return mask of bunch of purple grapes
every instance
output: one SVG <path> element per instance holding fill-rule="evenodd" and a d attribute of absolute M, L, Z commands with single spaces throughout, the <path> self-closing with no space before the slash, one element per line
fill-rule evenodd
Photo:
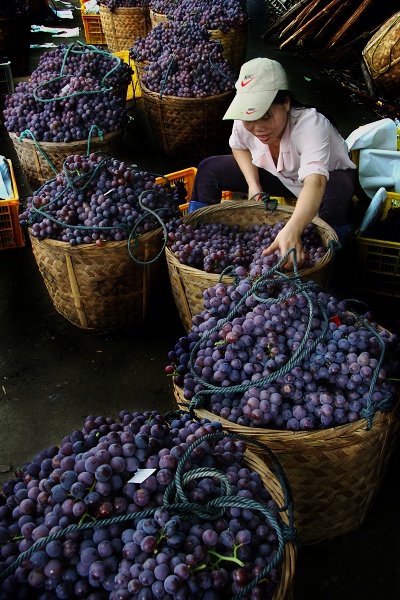
<path fill-rule="evenodd" d="M 121 411 L 118 422 L 111 418 L 87 416 L 82 430 L 76 430 L 61 440 L 61 444 L 40 452 L 3 484 L 0 496 L 0 593 L 2 600 L 18 598 L 47 599 L 85 598 L 89 600 L 134 598 L 163 599 L 185 598 L 221 600 L 239 592 L 253 580 L 255 584 L 248 597 L 254 600 L 271 598 L 279 578 L 279 562 L 282 555 L 276 528 L 270 522 L 278 519 L 277 507 L 259 474 L 245 467 L 245 442 L 219 435 L 218 439 L 204 436 L 222 432 L 220 423 L 207 420 L 194 421 L 187 412 L 168 425 L 164 417 L 155 411 L 145 413 Z M 224 495 L 221 476 L 225 476 L 231 498 L 244 498 L 254 502 L 254 508 L 232 506 L 217 516 L 202 516 L 202 507 Z M 183 500 L 194 505 L 195 511 L 182 517 L 165 503 L 164 494 L 174 480 L 177 468 L 181 467 Z M 220 476 L 191 476 L 201 467 L 218 470 Z M 93 527 L 62 533 L 68 526 L 93 522 Z M 131 479 L 144 468 L 154 472 L 135 483 Z M 27 553 L 13 571 L 8 568 L 25 552 Z M 271 520 L 256 508 L 261 505 L 270 512 Z M 269 572 L 259 582 L 254 580 L 270 565 Z M 111 525 L 103 520 L 110 517 L 117 517 Z"/>
<path fill-rule="evenodd" d="M 165 53 L 169 58 L 175 52 L 183 50 L 196 48 L 198 44 L 209 41 L 210 35 L 206 29 L 191 21 L 182 23 L 175 23 L 171 21 L 157 24 L 145 37 L 138 37 L 135 41 L 131 50 L 131 57 L 141 62 L 148 61 L 158 61 Z M 210 51 L 215 47 L 210 45 Z"/>
<path fill-rule="evenodd" d="M 284 226 L 286 222 L 280 221 L 274 224 L 256 224 L 248 227 L 246 231 L 241 231 L 237 225 L 232 226 L 222 223 L 199 223 L 194 225 L 177 220 L 170 222 L 167 226 L 167 246 L 181 263 L 204 271 L 208 273 L 220 273 L 229 266 L 241 266 L 248 270 L 251 277 L 257 277 L 265 274 L 278 263 L 280 257 L 279 250 L 269 256 L 262 256 L 262 251 L 270 245 Z M 301 238 L 305 254 L 305 259 L 302 268 L 312 268 L 325 256 L 328 249 L 323 243 L 317 228 L 314 223 L 310 223 L 306 228 Z"/>
<path fill-rule="evenodd" d="M 9 18 L 20 17 L 26 15 L 30 9 L 29 5 L 23 0 L 2 0 L 0 11 L 0 18 Z"/>
<path fill-rule="evenodd" d="M 127 8 L 138 7 L 146 7 L 150 4 L 148 0 L 97 0 L 98 5 L 106 6 L 111 12 L 118 8 L 124 8 L 129 7 Z"/>
<path fill-rule="evenodd" d="M 371 408 L 389 410 L 394 404 L 398 389 L 395 379 L 400 367 L 400 349 L 398 336 L 378 327 L 377 323 L 359 318 L 346 310 L 346 302 L 338 299 L 310 282 L 302 292 L 292 281 L 279 282 L 265 279 L 265 286 L 260 279 L 257 295 L 251 293 L 252 280 L 247 278 L 242 267 L 237 267 L 237 273 L 243 276 L 239 284 L 227 286 L 221 283 L 204 291 L 204 311 L 193 318 L 193 325 L 187 340 L 181 339 L 168 356 L 170 363 L 166 368 L 167 373 L 174 375 L 175 383 L 183 388 L 184 398 L 189 401 L 202 392 L 211 412 L 241 426 L 296 430 L 322 429 L 354 422 L 362 418 L 371 401 Z"/>
<path fill-rule="evenodd" d="M 171 0 L 156 0 L 151 3 L 151 8 L 157 13 L 166 14 L 171 15 L 172 20 L 179 22 L 185 22 L 192 20 L 209 30 L 215 30 L 219 29 L 226 33 L 229 29 L 236 28 L 248 20 L 248 15 L 242 4 L 239 0 L 226 0 L 216 3 L 211 0 L 183 0 L 178 3 L 171 2 Z"/>
<path fill-rule="evenodd" d="M 7 131 L 19 134 L 29 129 L 38 141 L 49 142 L 69 142 L 87 139 L 92 125 L 98 126 L 104 134 L 122 129 L 127 123 L 127 114 L 122 100 L 117 91 L 124 83 L 129 83 L 132 71 L 128 65 L 108 52 L 96 51 L 91 47 L 82 44 L 76 48 L 62 44 L 57 49 L 43 54 L 36 69 L 32 74 L 29 81 L 22 81 L 17 85 L 13 94 L 7 96 L 4 111 L 4 123 Z"/>
<path fill-rule="evenodd" d="M 217 42 L 202 40 L 195 46 L 183 48 L 179 42 L 175 43 L 173 39 L 168 46 L 172 51 L 163 52 L 159 58 L 150 62 L 145 68 L 142 78 L 142 84 L 152 92 L 160 92 L 164 95 L 188 98 L 201 98 L 218 95 L 234 89 L 234 85 L 237 78 L 237 73 L 227 60 L 223 59 L 221 45 Z M 165 23 L 161 23 L 156 27 L 161 27 Z"/>
<path fill-rule="evenodd" d="M 159 228 L 161 223 L 145 209 L 156 211 L 159 218 L 164 222 L 176 216 L 183 189 L 177 193 L 174 186 L 170 187 L 155 183 L 155 176 L 147 172 L 137 171 L 123 162 L 94 153 L 89 156 L 72 155 L 67 158 L 64 164 L 64 170 L 41 187 L 36 194 L 28 198 L 26 207 L 19 217 L 22 226 L 31 225 L 32 235 L 40 240 L 51 239 L 67 242 L 72 246 L 95 243 L 100 246 L 106 241 L 119 241 L 128 239 L 133 229 L 139 234 Z"/>

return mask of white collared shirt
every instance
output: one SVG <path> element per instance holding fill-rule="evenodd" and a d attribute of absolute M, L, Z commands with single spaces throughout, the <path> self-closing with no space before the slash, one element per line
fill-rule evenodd
<path fill-rule="evenodd" d="M 287 126 L 281 139 L 279 156 L 276 165 L 271 155 L 268 144 L 264 144 L 244 128 L 242 121 L 234 121 L 233 127 L 229 142 L 230 148 L 249 150 L 252 156 L 253 164 L 268 171 L 278 177 L 287 188 L 289 188 L 297 198 L 302 188 L 305 177 L 311 174 L 317 174 L 324 175 L 328 180 L 330 171 L 356 168 L 355 164 L 350 160 L 347 144 L 327 118 L 313 108 L 291 108 Z"/>

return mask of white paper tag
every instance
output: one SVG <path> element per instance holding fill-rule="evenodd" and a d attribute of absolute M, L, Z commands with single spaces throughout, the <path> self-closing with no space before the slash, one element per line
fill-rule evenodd
<path fill-rule="evenodd" d="M 148 477 L 154 473 L 156 469 L 148 468 L 146 469 L 138 469 L 138 470 L 133 477 L 129 480 L 128 479 L 128 483 L 139 483 L 139 484 L 146 480 Z"/>

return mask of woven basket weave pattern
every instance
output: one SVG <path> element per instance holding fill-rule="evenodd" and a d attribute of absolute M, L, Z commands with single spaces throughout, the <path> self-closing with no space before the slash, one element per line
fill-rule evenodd
<path fill-rule="evenodd" d="M 141 87 L 145 110 L 154 136 L 165 155 L 173 157 L 183 157 L 201 160 L 206 157 L 217 153 L 228 138 L 231 125 L 222 119 L 234 95 L 233 90 L 222 94 L 204 98 L 183 98 L 164 95 L 160 98 L 160 94 L 150 91 L 142 83 Z"/>
<path fill-rule="evenodd" d="M 299 542 L 305 545 L 314 543 L 348 533 L 360 527 L 364 522 L 380 488 L 390 459 L 394 450 L 399 432 L 400 402 L 395 409 L 388 413 L 377 412 L 373 420 L 371 430 L 367 431 L 365 418 L 355 423 L 319 431 L 305 432 L 289 432 L 239 426 L 204 409 L 194 411 L 197 417 L 223 422 L 224 430 L 249 436 L 265 444 L 275 453 L 283 468 L 292 490 L 294 499 L 294 516 Z M 174 385 L 174 394 L 179 406 L 187 411 L 187 402 L 184 398 L 182 389 Z M 249 448 L 269 464 L 269 458 L 261 453 L 259 448 L 248 443 Z"/>
<path fill-rule="evenodd" d="M 190 331 L 192 324 L 192 317 L 203 312 L 204 306 L 203 291 L 217 284 L 220 278 L 220 274 L 211 274 L 180 263 L 170 250 L 166 248 L 166 255 L 172 291 L 180 318 L 186 331 Z M 200 209 L 183 217 L 184 222 L 193 225 L 200 223 L 225 223 L 229 225 L 239 225 L 242 231 L 246 230 L 250 225 L 268 223 L 274 224 L 280 221 L 287 221 L 293 213 L 294 207 L 281 205 L 271 214 L 265 210 L 264 206 L 261 202 L 233 201 Z M 333 252 L 329 249 L 325 256 L 314 267 L 299 271 L 305 281 L 312 280 L 327 288 L 330 272 Z M 313 220 L 324 244 L 328 244 L 332 240 L 337 241 L 337 236 L 334 230 L 320 218 L 316 217 Z M 229 285 L 233 282 L 233 277 L 223 276 L 223 282 Z"/>
<path fill-rule="evenodd" d="M 107 7 L 100 5 L 100 16 L 102 28 L 108 48 L 112 53 L 129 50 L 133 45 L 135 40 L 139 37 L 145 37 L 151 28 L 151 24 L 149 14 L 149 9 L 140 7 L 128 7 L 116 8 L 111 12 Z"/>
<path fill-rule="evenodd" d="M 68 243 L 51 240 L 40 241 L 30 234 L 34 256 L 56 310 L 72 323 L 82 329 L 91 330 L 110 330 L 143 322 L 146 316 L 150 296 L 159 266 L 158 261 L 148 265 L 141 265 L 134 261 L 129 254 L 127 241 L 105 243 L 101 248 L 94 244 L 71 247 Z M 139 245 L 134 251 L 134 256 L 140 261 L 149 261 L 160 252 L 162 245 L 161 228 L 140 236 Z"/>
<path fill-rule="evenodd" d="M 9 133 L 22 168 L 27 179 L 32 189 L 35 190 L 40 187 L 43 183 L 55 177 L 55 173 L 37 147 L 34 141 L 29 138 L 24 138 L 20 141 L 18 135 L 14 133 Z M 39 142 L 39 145 L 45 155 L 59 172 L 62 170 L 65 159 L 72 154 L 86 155 L 88 146 L 87 140 L 65 143 Z M 91 138 L 90 145 L 90 151 L 101 151 L 113 154 L 119 147 L 122 141 L 124 130 L 119 130 L 105 135 L 102 142 L 98 137 Z"/>
<path fill-rule="evenodd" d="M 292 542 L 286 542 L 284 552 L 279 581 L 272 600 L 291 600 L 293 593 L 293 587 L 296 557 L 297 554 L 296 549 Z M 282 488 L 277 477 L 260 457 L 257 456 L 254 452 L 247 450 L 245 454 L 245 464 L 247 468 L 259 474 L 266 489 L 271 493 L 271 497 L 276 501 L 279 506 L 284 506 L 284 497 Z M 287 512 L 281 512 L 281 516 L 284 522 L 288 525 L 289 521 Z"/>
<path fill-rule="evenodd" d="M 400 12 L 397 12 L 381 26 L 379 30 L 374 34 L 365 47 L 362 53 L 366 64 L 372 78 L 379 88 L 388 91 L 396 89 L 400 86 Z"/>

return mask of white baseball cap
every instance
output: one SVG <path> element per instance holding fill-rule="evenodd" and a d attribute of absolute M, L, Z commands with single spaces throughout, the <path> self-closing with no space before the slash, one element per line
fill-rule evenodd
<path fill-rule="evenodd" d="M 287 76 L 281 64 L 277 61 L 266 58 L 255 58 L 243 64 L 240 70 L 239 77 L 235 85 L 236 89 L 236 95 L 224 116 L 222 120 L 227 120 L 231 119 L 235 120 L 252 121 L 259 119 L 268 111 L 278 91 L 283 90 L 288 90 Z"/>

